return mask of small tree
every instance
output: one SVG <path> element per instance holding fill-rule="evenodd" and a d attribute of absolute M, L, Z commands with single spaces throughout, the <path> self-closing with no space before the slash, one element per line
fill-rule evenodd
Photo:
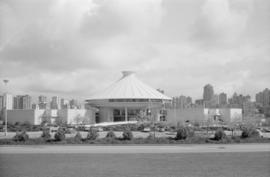
<path fill-rule="evenodd" d="M 55 134 L 54 137 L 56 141 L 63 141 L 65 138 L 65 131 L 61 128 L 59 128 Z"/>
<path fill-rule="evenodd" d="M 177 133 L 175 139 L 178 140 L 183 140 L 187 138 L 188 136 L 188 130 L 184 127 L 182 126 L 178 128 Z"/>
<path fill-rule="evenodd" d="M 133 139 L 133 135 L 132 131 L 128 130 L 125 130 L 122 135 L 123 136 L 123 140 L 132 140 Z"/>
<path fill-rule="evenodd" d="M 42 138 L 46 141 L 48 141 L 51 137 L 50 130 L 48 128 L 44 128 L 42 132 L 41 137 Z"/>
<path fill-rule="evenodd" d="M 217 129 L 214 136 L 214 139 L 218 141 L 223 139 L 227 136 L 226 135 L 223 130 L 224 129 Z"/>
<path fill-rule="evenodd" d="M 116 137 L 115 133 L 111 130 L 107 133 L 106 138 L 115 139 L 116 139 Z"/>
<path fill-rule="evenodd" d="M 45 111 L 41 118 L 41 124 L 44 125 L 50 123 L 51 123 L 51 115 L 49 111 L 47 110 L 45 110 Z"/>
<path fill-rule="evenodd" d="M 61 127 L 67 127 L 67 123 L 63 118 L 59 117 L 58 116 L 55 120 L 55 124 Z"/>
<path fill-rule="evenodd" d="M 82 136 L 80 132 L 77 132 L 75 136 L 74 137 L 75 142 L 81 142 L 82 140 Z"/>
<path fill-rule="evenodd" d="M 243 138 L 258 137 L 259 137 L 259 132 L 253 127 L 244 127 L 242 130 L 241 138 L 242 137 Z"/>
<path fill-rule="evenodd" d="M 87 139 L 90 140 L 96 140 L 97 139 L 99 135 L 97 130 L 96 129 L 91 127 L 87 135 Z"/>
<path fill-rule="evenodd" d="M 24 132 L 19 133 L 21 132 L 16 132 L 16 134 L 13 138 L 14 141 L 17 141 L 24 142 L 28 140 L 29 140 L 29 135 L 25 132 L 27 131 L 22 131 Z"/>

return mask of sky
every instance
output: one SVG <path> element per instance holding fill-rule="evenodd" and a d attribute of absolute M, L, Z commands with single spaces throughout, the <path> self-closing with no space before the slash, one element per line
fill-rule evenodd
<path fill-rule="evenodd" d="M 214 86 L 215 93 L 225 92 L 230 96 L 235 92 L 253 96 L 258 92 L 270 87 L 270 0 L 264 0 L 37 0 L 0 0 L 0 79 L 10 79 L 10 83 L 6 87 L 0 82 L 0 91 L 7 90 L 13 94 L 48 95 L 56 95 L 66 98 L 76 98 L 84 100 L 98 90 L 103 89 L 121 77 L 121 71 L 126 70 L 135 71 L 138 78 L 154 88 L 162 88 L 168 96 L 177 96 L 182 95 L 191 96 L 195 99 L 202 98 L 203 86 L 209 83 Z"/>

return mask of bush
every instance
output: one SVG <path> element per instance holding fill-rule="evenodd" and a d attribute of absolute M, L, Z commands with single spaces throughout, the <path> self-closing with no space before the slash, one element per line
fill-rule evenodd
<path fill-rule="evenodd" d="M 116 136 L 114 132 L 113 131 L 109 131 L 106 136 L 106 138 L 115 139 L 116 139 Z"/>
<path fill-rule="evenodd" d="M 244 127 L 242 130 L 241 138 L 246 138 L 255 137 L 259 137 L 259 132 L 253 127 Z"/>
<path fill-rule="evenodd" d="M 96 140 L 98 138 L 99 134 L 98 135 L 98 130 L 93 128 L 90 128 L 90 129 L 87 135 L 87 140 Z"/>
<path fill-rule="evenodd" d="M 155 137 L 154 133 L 150 132 L 146 139 L 147 140 L 151 140 L 155 139 Z"/>
<path fill-rule="evenodd" d="M 16 134 L 13 138 L 14 141 L 17 141 L 24 142 L 29 140 L 29 135 L 25 132 L 27 131 L 22 131 L 24 132 L 19 133 L 21 132 L 16 132 Z"/>
<path fill-rule="evenodd" d="M 45 140 L 46 141 L 48 141 L 51 137 L 50 130 L 48 128 L 44 128 L 46 129 L 43 129 L 43 131 L 41 135 L 41 138 Z"/>
<path fill-rule="evenodd" d="M 57 141 L 63 141 L 65 138 L 65 131 L 64 130 L 59 128 L 55 134 L 54 137 L 56 142 Z"/>
<path fill-rule="evenodd" d="M 227 136 L 226 135 L 223 130 L 224 129 L 217 129 L 214 135 L 214 139 L 218 141 L 223 139 Z"/>
<path fill-rule="evenodd" d="M 81 142 L 82 140 L 82 136 L 80 132 L 77 132 L 75 136 L 74 137 L 75 142 Z"/>
<path fill-rule="evenodd" d="M 177 133 L 175 139 L 176 140 L 183 140 L 187 138 L 188 136 L 188 132 L 187 128 L 183 127 L 179 127 L 177 131 Z"/>
<path fill-rule="evenodd" d="M 133 135 L 132 131 L 128 130 L 125 130 L 122 135 L 123 136 L 123 140 L 132 140 L 133 139 Z"/>
<path fill-rule="evenodd" d="M 188 133 L 188 137 L 194 137 L 195 136 L 195 132 L 193 128 L 189 127 L 186 127 L 187 133 Z"/>

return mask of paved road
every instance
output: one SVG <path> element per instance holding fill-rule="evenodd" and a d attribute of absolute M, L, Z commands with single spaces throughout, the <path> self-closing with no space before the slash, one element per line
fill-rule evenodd
<path fill-rule="evenodd" d="M 13 146 L 0 146 L 0 154 L 45 154 L 49 153 L 58 154 L 81 154 L 85 153 L 94 154 L 123 154 L 128 153 L 132 154 L 139 153 L 157 153 L 155 154 L 162 153 L 211 153 L 216 152 L 214 153 L 221 152 L 270 152 L 270 143 L 263 144 L 218 144 L 190 145 L 169 145 L 171 146 L 165 145 L 131 145 L 121 146 L 117 145 L 109 146 L 111 145 L 106 146 L 84 145 L 35 145 L 17 146 L 19 145 Z"/>

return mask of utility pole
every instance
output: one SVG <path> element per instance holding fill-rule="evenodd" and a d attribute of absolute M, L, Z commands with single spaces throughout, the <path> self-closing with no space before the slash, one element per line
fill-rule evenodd
<path fill-rule="evenodd" d="M 3 81 L 6 87 L 5 103 L 4 107 L 5 105 L 4 109 L 5 121 L 5 136 L 7 136 L 7 85 L 9 81 L 10 80 L 4 79 Z"/>

